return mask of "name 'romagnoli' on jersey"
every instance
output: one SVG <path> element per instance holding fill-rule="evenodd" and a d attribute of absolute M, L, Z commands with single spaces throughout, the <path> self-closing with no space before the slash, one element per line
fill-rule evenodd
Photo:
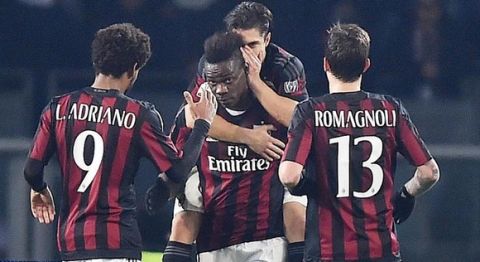
<path fill-rule="evenodd" d="M 114 125 L 120 127 L 124 127 L 128 129 L 133 128 L 135 124 L 136 118 L 135 114 L 131 112 L 127 112 L 116 108 L 106 107 L 96 105 L 92 105 L 82 104 L 73 103 L 71 107 L 65 115 L 61 115 L 61 106 L 57 105 L 55 116 L 57 121 L 60 121 L 68 119 L 83 120 L 91 122 L 102 123 L 106 120 L 109 125 Z"/>
<path fill-rule="evenodd" d="M 322 111 L 315 110 L 315 126 L 320 127 L 324 127 L 345 128 L 386 127 L 392 127 L 396 126 L 396 110 L 389 110 L 383 109 L 381 110 L 360 110 L 355 112 L 353 111 L 328 111 L 330 110 Z"/>

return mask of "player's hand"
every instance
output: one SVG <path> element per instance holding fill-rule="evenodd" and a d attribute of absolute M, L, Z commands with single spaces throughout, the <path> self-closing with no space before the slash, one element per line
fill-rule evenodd
<path fill-rule="evenodd" d="M 256 56 L 253 51 L 249 46 L 244 46 L 240 48 L 247 67 L 248 79 L 251 81 L 260 79 L 260 73 L 262 65 L 262 62 L 259 57 Z"/>
<path fill-rule="evenodd" d="M 394 207 L 393 212 L 394 220 L 396 224 L 399 224 L 407 220 L 413 211 L 415 204 L 415 197 L 409 194 L 404 185 L 401 190 L 397 192 L 394 198 L 393 207 Z"/>
<path fill-rule="evenodd" d="M 41 223 L 49 224 L 49 223 L 53 222 L 55 214 L 55 207 L 53 197 L 50 190 L 47 185 L 45 189 L 40 192 L 36 192 L 32 188 L 30 193 L 31 211 L 33 216 Z"/>
<path fill-rule="evenodd" d="M 164 174 L 160 174 L 157 178 L 154 184 L 147 189 L 145 196 L 145 206 L 146 210 L 149 215 L 153 215 L 157 214 L 163 208 L 170 198 L 170 190 L 168 182 L 167 183 L 168 179 Z"/>
<path fill-rule="evenodd" d="M 192 115 L 194 119 L 203 119 L 211 124 L 216 113 L 217 109 L 217 101 L 213 93 L 210 88 L 206 85 L 202 85 L 203 89 L 200 93 L 200 100 L 196 103 L 194 102 L 192 97 L 190 93 L 185 91 L 183 94 L 188 105 Z"/>
<path fill-rule="evenodd" d="M 271 136 L 270 133 L 272 131 L 276 131 L 276 128 L 272 125 L 263 125 L 250 130 L 247 139 L 246 144 L 255 152 L 263 157 L 269 161 L 280 159 L 283 154 L 283 149 L 285 148 L 285 144 L 281 141 Z"/>

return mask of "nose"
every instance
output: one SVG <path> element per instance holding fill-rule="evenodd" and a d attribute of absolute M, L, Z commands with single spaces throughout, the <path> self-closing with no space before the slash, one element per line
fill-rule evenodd
<path fill-rule="evenodd" d="M 215 87 L 215 93 L 218 94 L 223 94 L 228 92 L 228 88 L 227 85 L 226 85 L 222 83 L 218 83 Z"/>

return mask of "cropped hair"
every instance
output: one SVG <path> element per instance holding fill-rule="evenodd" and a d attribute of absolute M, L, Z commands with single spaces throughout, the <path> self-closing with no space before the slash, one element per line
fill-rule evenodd
<path fill-rule="evenodd" d="M 91 58 L 96 74 L 112 75 L 113 77 L 118 78 L 124 73 L 132 69 L 136 63 L 141 69 L 147 62 L 151 56 L 151 50 L 150 37 L 140 29 L 129 23 L 122 23 L 120 24 L 114 24 L 97 31 L 91 45 Z"/>
<path fill-rule="evenodd" d="M 231 31 L 234 29 L 241 29 L 246 30 L 256 28 L 263 35 L 271 31 L 272 28 L 273 16 L 272 12 L 264 5 L 260 3 L 247 1 L 239 4 L 227 14 L 224 20 L 227 30 Z"/>
<path fill-rule="evenodd" d="M 238 34 L 233 32 L 218 32 L 206 39 L 204 43 L 204 53 L 206 61 L 211 64 L 226 61 L 230 59 L 238 59 L 243 62 L 244 61 L 241 53 L 240 49 L 243 45 L 242 37 Z"/>
<path fill-rule="evenodd" d="M 345 82 L 352 82 L 358 79 L 364 71 L 366 60 L 369 56 L 370 42 L 370 38 L 367 32 L 359 26 L 355 24 L 344 24 L 336 23 L 327 31 L 328 36 L 325 48 L 325 56 L 330 66 L 332 74 L 339 79 Z"/>

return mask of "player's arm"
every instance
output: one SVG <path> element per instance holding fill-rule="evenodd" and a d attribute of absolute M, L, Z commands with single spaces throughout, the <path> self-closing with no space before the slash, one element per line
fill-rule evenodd
<path fill-rule="evenodd" d="M 48 162 L 55 150 L 55 139 L 53 133 L 52 119 L 53 115 L 51 103 L 43 110 L 39 123 L 24 169 L 24 177 L 31 188 L 30 196 L 31 202 L 31 211 L 34 217 L 39 220 L 40 223 L 50 223 L 53 221 L 55 213 L 55 208 L 52 195 L 44 179 L 44 166 L 48 164 Z"/>
<path fill-rule="evenodd" d="M 219 115 L 216 115 L 213 121 L 208 135 L 219 140 L 235 143 L 246 144 L 255 152 L 270 161 L 274 159 L 279 159 L 283 153 L 283 149 L 285 145 L 283 142 L 273 137 L 268 133 L 275 128 L 271 125 L 267 125 L 254 129 L 245 128 L 231 123 L 227 121 Z M 197 75 L 190 88 L 188 88 L 196 102 L 199 98 L 198 93 L 201 89 L 202 85 L 206 85 L 205 80 L 201 75 L 201 73 L 203 66 L 203 57 L 199 63 Z M 186 114 L 186 123 L 188 127 L 193 128 L 193 117 L 187 105 L 185 112 Z"/>
<path fill-rule="evenodd" d="M 396 223 L 401 223 L 407 219 L 411 214 L 414 208 L 415 202 L 415 197 L 419 196 L 432 188 L 439 179 L 440 175 L 439 167 L 429 152 L 425 144 L 421 138 L 416 127 L 411 120 L 407 111 L 399 101 L 398 103 L 399 118 L 397 128 L 397 132 L 399 151 L 412 165 L 417 166 L 416 170 L 413 176 L 400 190 L 395 196 L 394 201 L 394 217 Z"/>
<path fill-rule="evenodd" d="M 278 78 L 281 78 L 282 83 L 278 83 L 278 85 L 292 85 L 290 90 L 286 87 L 274 87 L 277 89 L 282 88 L 285 93 L 284 95 L 278 93 L 268 86 L 260 77 L 261 65 L 261 61 L 254 54 L 250 47 L 246 46 L 241 48 L 244 59 L 248 66 L 248 78 L 251 89 L 259 101 L 269 114 L 284 126 L 288 127 L 290 124 L 295 106 L 301 101 L 307 97 L 305 86 L 305 75 L 303 66 L 297 58 L 292 58 L 292 61 L 288 61 Z"/>
<path fill-rule="evenodd" d="M 297 195 L 302 194 L 306 194 L 311 183 L 305 183 L 305 177 L 302 173 L 303 170 L 311 149 L 312 139 L 312 123 L 307 117 L 307 103 L 302 103 L 296 107 L 294 115 L 288 133 L 288 141 L 285 152 L 279 168 L 279 176 L 281 183 L 289 189 L 293 193 Z"/>

